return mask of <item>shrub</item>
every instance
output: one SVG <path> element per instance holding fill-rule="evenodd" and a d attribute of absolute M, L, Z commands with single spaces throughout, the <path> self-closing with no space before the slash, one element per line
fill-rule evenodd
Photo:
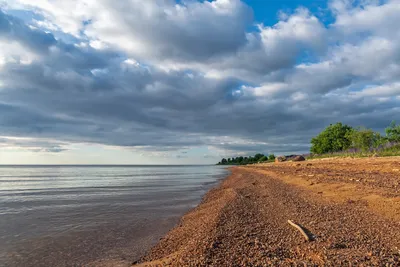
<path fill-rule="evenodd" d="M 352 130 L 348 133 L 348 137 L 351 142 L 351 147 L 354 148 L 361 150 L 362 152 L 366 152 L 377 148 L 381 143 L 382 145 L 383 140 L 382 136 L 377 132 L 374 132 L 373 130 L 360 127 Z"/>

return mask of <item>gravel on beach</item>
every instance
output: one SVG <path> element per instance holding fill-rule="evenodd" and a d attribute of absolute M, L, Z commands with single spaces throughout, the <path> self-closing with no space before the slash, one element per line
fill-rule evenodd
<path fill-rule="evenodd" d="M 147 255 L 134 265 L 143 266 L 377 266 L 400 266 L 400 196 L 398 189 L 400 178 L 400 157 L 389 159 L 339 159 L 307 161 L 300 163 L 289 162 L 274 164 L 265 164 L 242 167 L 234 167 L 230 176 L 219 186 L 208 193 L 199 206 L 185 215 L 177 226 L 166 235 Z M 308 243 L 297 229 L 288 224 L 290 219 L 306 228 L 315 238 Z M 386 201 L 392 205 L 375 205 L 379 201 Z"/>

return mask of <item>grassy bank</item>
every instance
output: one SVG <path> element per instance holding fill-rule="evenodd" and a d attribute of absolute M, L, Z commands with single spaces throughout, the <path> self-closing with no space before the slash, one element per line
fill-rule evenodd
<path fill-rule="evenodd" d="M 330 158 L 337 157 L 344 158 L 349 157 L 353 158 L 374 157 L 381 157 L 400 156 L 400 144 L 396 144 L 389 147 L 385 147 L 374 149 L 368 150 L 370 151 L 354 150 L 350 150 L 339 152 L 320 154 L 312 154 L 307 156 L 306 158 L 309 159 L 313 159 Z"/>

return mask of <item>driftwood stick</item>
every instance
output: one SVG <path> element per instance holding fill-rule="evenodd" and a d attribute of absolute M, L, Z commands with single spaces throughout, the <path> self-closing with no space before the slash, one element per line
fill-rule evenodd
<path fill-rule="evenodd" d="M 314 239 L 311 233 L 307 233 L 308 231 L 306 233 L 306 231 L 301 225 L 297 224 L 291 220 L 288 220 L 288 223 L 295 228 L 303 235 L 307 242 L 308 241 L 312 241 Z"/>

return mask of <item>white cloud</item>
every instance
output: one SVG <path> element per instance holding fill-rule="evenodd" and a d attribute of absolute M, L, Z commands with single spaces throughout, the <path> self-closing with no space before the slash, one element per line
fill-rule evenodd
<path fill-rule="evenodd" d="M 259 87 L 255 87 L 243 86 L 243 91 L 257 97 L 272 97 L 277 93 L 281 92 L 288 88 L 288 84 L 284 83 L 266 83 L 268 84 L 263 84 Z"/>
<path fill-rule="evenodd" d="M 388 100 L 388 99 L 384 97 L 395 97 L 400 95 L 400 82 L 394 82 L 396 83 L 381 85 L 383 86 L 376 86 L 368 87 L 360 91 L 352 93 L 357 97 L 375 97 L 380 98 L 384 100 Z"/>
<path fill-rule="evenodd" d="M 96 49 L 105 49 L 109 47 L 103 42 L 98 40 L 91 40 L 89 44 L 90 44 L 90 46 Z"/>
<path fill-rule="evenodd" d="M 6 2 L 6 7 L 11 8 L 24 9 L 31 10 L 40 14 L 46 18 L 46 21 L 41 22 L 41 25 L 49 29 L 57 27 L 61 29 L 63 32 L 78 36 L 80 35 L 80 31 L 82 28 L 82 22 L 90 19 L 95 11 L 96 3 L 98 1 L 92 0 L 72 0 L 68 1 L 58 0 L 54 1 L 50 0 L 37 0 L 33 1 L 29 0 L 11 0 Z M 37 21 L 34 23 L 38 24 Z"/>
<path fill-rule="evenodd" d="M 210 59 L 202 65 L 196 63 L 186 65 L 200 70 L 215 77 L 224 77 L 231 76 L 240 78 L 250 82 L 255 82 L 262 83 L 265 76 L 274 71 L 294 66 L 299 57 L 303 55 L 317 55 L 325 51 L 327 43 L 327 30 L 317 18 L 311 14 L 305 9 L 298 9 L 295 13 L 284 17 L 285 19 L 272 26 L 258 25 L 258 31 L 246 34 L 246 43 L 234 53 L 227 54 L 225 57 L 220 58 Z"/>
<path fill-rule="evenodd" d="M 400 25 L 400 2 L 396 0 L 385 1 L 386 3 L 382 5 L 377 1 L 365 1 L 364 5 L 354 6 L 351 4 L 353 1 L 334 0 L 331 5 L 336 14 L 336 20 L 334 26 L 344 33 L 350 35 L 361 33 L 370 33 L 378 36 L 390 38 L 399 34 L 397 25 Z"/>
<path fill-rule="evenodd" d="M 264 48 L 267 53 L 279 52 L 282 47 L 289 46 L 301 45 L 324 49 L 325 47 L 326 30 L 319 20 L 306 9 L 302 8 L 297 10 L 295 14 L 286 16 L 284 20 L 279 22 L 272 27 L 268 27 L 260 26 L 260 35 Z M 296 47 L 298 49 L 304 47 Z"/>
<path fill-rule="evenodd" d="M 184 4 L 177 4 L 173 1 L 134 1 L 128 2 L 99 1 L 97 10 L 91 18 L 91 22 L 84 31 L 89 37 L 98 39 L 118 47 L 135 57 L 147 60 L 157 61 L 170 60 L 174 61 L 185 60 L 198 60 L 206 59 L 212 56 L 234 51 L 245 42 L 245 30 L 251 18 L 251 11 L 238 0 L 219 0 L 211 2 L 205 2 L 189 1 Z"/>
<path fill-rule="evenodd" d="M 12 63 L 21 64 L 28 64 L 40 57 L 36 54 L 31 52 L 17 42 L 15 42 L 3 39 L 0 38 L 0 48 L 1 46 L 0 55 L 0 68 L 2 64 L 3 65 Z"/>

